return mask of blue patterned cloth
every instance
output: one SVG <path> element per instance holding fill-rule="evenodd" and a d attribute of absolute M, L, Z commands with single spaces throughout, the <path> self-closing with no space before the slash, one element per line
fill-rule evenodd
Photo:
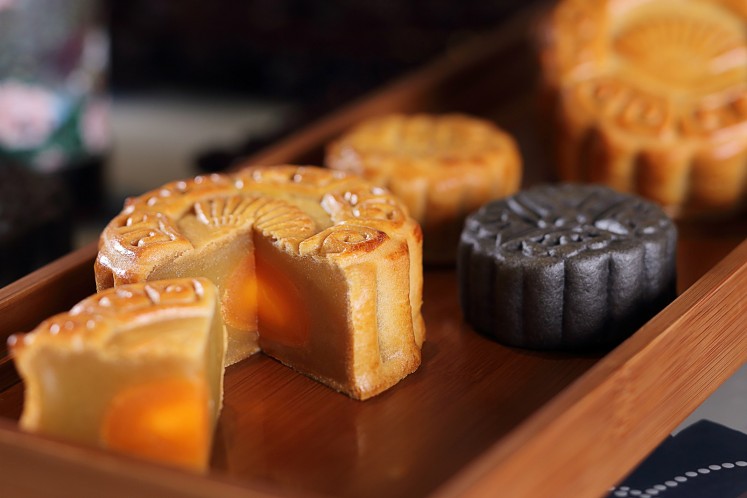
<path fill-rule="evenodd" d="M 747 498 L 747 434 L 737 431 L 707 420 L 701 420 L 675 435 L 669 437 L 635 470 L 608 494 L 609 498 L 625 497 L 640 498 Z"/>

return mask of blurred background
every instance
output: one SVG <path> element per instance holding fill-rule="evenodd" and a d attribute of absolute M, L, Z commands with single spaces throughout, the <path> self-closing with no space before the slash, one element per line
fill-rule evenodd
<path fill-rule="evenodd" d="M 95 240 L 104 223 L 121 209 L 123 200 L 169 181 L 199 173 L 223 170 L 239 157 L 251 154 L 374 89 L 430 61 L 482 32 L 495 30 L 519 10 L 533 2 L 513 0 L 413 0 L 374 2 L 359 0 L 219 0 L 208 2 L 193 0 L 70 0 L 62 3 L 46 0 L 0 0 L 0 162 L 2 166 L 0 212 L 0 287 L 74 248 Z M 31 255 L 28 246 L 42 247 Z"/>
<path fill-rule="evenodd" d="M 111 90 L 114 96 L 114 118 L 115 148 L 131 146 L 136 120 L 158 110 L 160 118 L 178 128 L 160 131 L 164 141 L 181 134 L 189 141 L 190 156 L 178 158 L 205 172 L 223 169 L 234 156 L 251 153 L 355 98 L 423 64 L 477 34 L 495 29 L 518 9 L 532 3 L 513 0 L 416 0 L 373 2 L 360 0 L 327 1 L 319 0 L 222 0 L 215 2 L 160 0 L 109 3 L 111 43 Z M 176 151 L 179 145 L 170 141 L 164 150 Z"/>

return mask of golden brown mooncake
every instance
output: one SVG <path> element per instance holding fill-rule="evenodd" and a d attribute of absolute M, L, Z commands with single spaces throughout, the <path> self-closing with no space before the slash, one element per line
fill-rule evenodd
<path fill-rule="evenodd" d="M 422 226 L 424 237 L 424 260 L 429 263 L 454 263 L 456 256 L 456 250 L 465 216 L 488 201 L 514 193 L 521 183 L 522 167 L 520 155 L 513 138 L 489 121 L 461 114 L 430 115 L 426 114 L 407 115 L 396 114 L 375 118 L 362 122 L 328 146 L 325 163 L 332 169 L 353 172 L 376 184 L 388 188 L 404 202 L 412 215 Z"/>
<path fill-rule="evenodd" d="M 355 176 L 316 167 L 276 166 L 244 168 L 233 174 L 217 174 L 171 183 L 126 202 L 125 209 L 108 224 L 101 236 L 95 268 L 97 287 L 101 289 L 126 283 L 183 276 L 209 277 L 220 289 L 223 317 L 228 333 L 227 365 L 261 350 L 293 368 L 355 398 L 366 399 L 390 387 L 418 368 L 425 333 L 422 315 L 422 237 L 419 225 L 392 194 Z"/>
<path fill-rule="evenodd" d="M 543 28 L 541 53 L 544 82 L 552 108 L 559 175 L 563 180 L 602 183 L 621 191 L 636 193 L 662 204 L 672 214 L 685 215 L 722 212 L 737 209 L 744 203 L 747 173 L 747 6 L 742 0 L 563 0 L 551 11 Z"/>
<path fill-rule="evenodd" d="M 226 336 L 220 315 L 217 289 L 208 279 L 176 279 L 128 285 L 103 291 L 80 302 L 69 311 L 49 318 L 30 333 L 11 336 L 8 344 L 16 366 L 25 386 L 24 405 L 20 425 L 25 430 L 105 448 L 146 459 L 202 471 L 208 464 L 215 425 L 222 405 L 224 360 Z"/>

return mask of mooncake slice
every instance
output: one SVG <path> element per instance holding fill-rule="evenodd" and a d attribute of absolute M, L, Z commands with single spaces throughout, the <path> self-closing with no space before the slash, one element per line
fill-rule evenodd
<path fill-rule="evenodd" d="M 355 176 L 314 167 L 283 166 L 267 167 L 256 166 L 230 174 L 203 176 L 175 182 L 128 201 L 122 213 L 114 218 L 102 233 L 95 270 L 98 289 L 129 283 L 183 276 L 208 277 L 219 289 L 223 318 L 228 334 L 227 365 L 240 361 L 259 349 L 299 371 L 357 399 L 366 399 L 387 389 L 418 368 L 425 333 L 422 315 L 422 237 L 419 225 L 392 194 Z"/>
<path fill-rule="evenodd" d="M 747 198 L 747 9 L 741 0 L 561 0 L 550 13 L 544 30 L 541 50 L 543 83 L 548 97 L 548 123 L 553 121 L 559 174 L 563 180 L 602 183 L 624 192 L 636 193 L 662 205 L 673 215 L 686 216 L 723 214 L 743 209 Z"/>
<path fill-rule="evenodd" d="M 220 316 L 217 290 L 209 280 L 188 278 L 127 285 L 103 291 L 82 301 L 70 310 L 46 320 L 30 333 L 11 336 L 9 343 L 11 353 L 25 387 L 25 400 L 20 425 L 25 430 L 91 445 L 158 462 L 200 471 L 206 468 L 210 455 L 214 429 L 222 404 L 225 333 Z"/>
<path fill-rule="evenodd" d="M 458 267 L 461 304 L 465 320 L 477 331 L 507 345 L 538 349 L 560 349 L 573 350 L 611 347 L 630 335 L 674 298 L 676 289 L 676 227 L 659 206 L 638 197 L 616 192 L 602 185 L 540 185 L 505 199 L 490 203 L 468 217 L 461 239 Z"/>
<path fill-rule="evenodd" d="M 424 261 L 428 263 L 453 264 L 456 258 L 456 249 L 465 216 L 487 202 L 514 193 L 520 186 L 522 175 L 522 162 L 518 148 L 513 138 L 490 121 L 467 115 L 466 114 L 397 114 L 371 118 L 357 125 L 328 146 L 325 162 L 332 169 L 356 173 L 377 185 L 387 187 L 404 202 L 412 216 L 421 224 L 424 236 Z"/>

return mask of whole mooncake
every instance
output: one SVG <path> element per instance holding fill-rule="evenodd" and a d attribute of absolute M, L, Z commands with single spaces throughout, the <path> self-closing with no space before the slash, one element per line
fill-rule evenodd
<path fill-rule="evenodd" d="M 465 320 L 477 331 L 508 345 L 539 349 L 581 349 L 611 346 L 626 338 L 676 296 L 675 278 L 676 228 L 660 207 L 643 199 L 596 185 L 561 184 L 536 186 L 506 199 L 487 204 L 467 218 L 460 242 L 458 266 L 460 298 Z"/>
<path fill-rule="evenodd" d="M 395 114 L 371 118 L 357 125 L 328 146 L 325 162 L 332 169 L 353 172 L 376 184 L 387 188 L 404 202 L 410 213 L 420 224 L 423 230 L 423 258 L 426 263 L 453 264 L 456 257 L 456 250 L 465 216 L 487 202 L 516 192 L 522 180 L 522 162 L 518 148 L 513 138 L 490 121 L 463 114 L 447 114 Z"/>
<path fill-rule="evenodd" d="M 618 190 L 640 195 L 663 205 L 669 213 L 680 216 L 709 215 L 742 209 L 747 199 L 747 4 L 740 0 L 561 0 L 551 12 L 544 28 L 541 53 L 543 84 L 552 102 L 559 174 L 562 181 L 602 183 Z"/>

